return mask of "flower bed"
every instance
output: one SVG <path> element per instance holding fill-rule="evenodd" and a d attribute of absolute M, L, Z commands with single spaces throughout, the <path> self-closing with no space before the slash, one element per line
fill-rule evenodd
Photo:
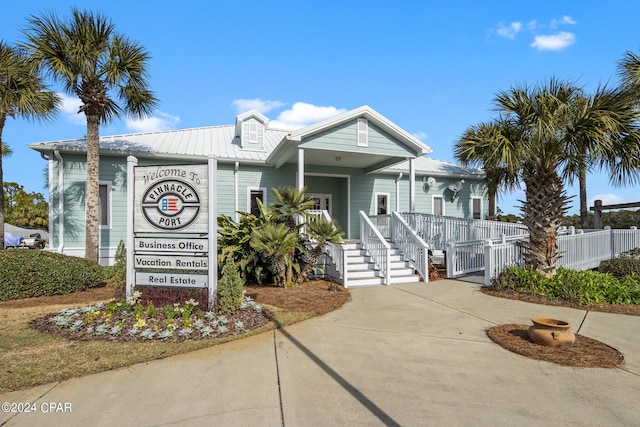
<path fill-rule="evenodd" d="M 227 316 L 211 311 L 204 312 L 197 309 L 198 303 L 192 299 L 180 304 L 167 305 L 161 308 L 156 308 L 151 301 L 145 305 L 139 301 L 141 293 L 135 292 L 125 300 L 112 300 L 105 304 L 101 303 L 89 306 L 62 310 L 56 314 L 35 320 L 32 325 L 39 330 L 79 340 L 146 341 L 159 340 L 180 342 L 178 341 L 225 337 L 241 334 L 259 327 L 269 322 L 271 318 L 269 313 L 249 297 L 245 297 L 239 310 L 233 315 Z"/>

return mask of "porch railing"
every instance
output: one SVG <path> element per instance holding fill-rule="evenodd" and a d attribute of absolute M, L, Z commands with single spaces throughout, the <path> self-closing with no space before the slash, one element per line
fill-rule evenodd
<path fill-rule="evenodd" d="M 367 252 L 371 258 L 371 260 L 379 270 L 381 275 L 385 280 L 385 284 L 390 284 L 390 245 L 363 210 L 360 210 L 360 233 L 361 245 Z"/>
<path fill-rule="evenodd" d="M 503 234 L 507 237 L 528 234 L 527 228 L 523 225 L 496 221 L 482 220 L 459 218 L 413 212 L 409 213 L 400 213 L 403 218 L 432 249 L 445 251 L 448 242 L 463 242 L 476 241 L 488 239 L 499 239 Z"/>
<path fill-rule="evenodd" d="M 329 256 L 332 262 L 336 277 L 334 278 L 342 282 L 342 284 L 345 288 L 348 287 L 348 281 L 346 272 L 347 270 L 347 258 L 345 249 L 343 244 L 327 243 L 324 252 L 327 256 Z M 322 219 L 330 222 L 332 219 L 327 210 L 309 210 L 305 212 L 304 223 L 306 228 L 306 224 L 309 220 L 318 219 Z"/>
<path fill-rule="evenodd" d="M 344 245 L 340 244 L 327 243 L 325 253 L 330 257 L 333 262 L 335 270 L 337 275 L 336 279 L 341 282 L 344 287 L 348 289 L 348 278 L 346 273 L 348 269 L 347 257 L 347 253 L 344 249 Z"/>
<path fill-rule="evenodd" d="M 390 229 L 391 241 L 395 243 L 404 255 L 405 259 L 411 263 L 413 267 L 423 278 L 426 283 L 429 279 L 428 260 L 428 252 L 429 248 L 425 241 L 415 232 L 396 211 L 391 216 L 391 224 Z"/>
<path fill-rule="evenodd" d="M 380 232 L 385 239 L 391 239 L 392 234 L 391 230 L 392 224 L 392 215 L 378 215 L 374 216 L 369 216 L 372 222 Z"/>

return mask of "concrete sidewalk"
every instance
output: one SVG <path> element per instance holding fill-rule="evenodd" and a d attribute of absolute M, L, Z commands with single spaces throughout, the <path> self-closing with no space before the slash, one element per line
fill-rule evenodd
<path fill-rule="evenodd" d="M 156 426 L 246 425 L 293 426 L 388 425 L 418 426 L 447 425 L 533 426 L 542 425 L 617 426 L 637 425 L 640 418 L 640 318 L 531 304 L 484 296 L 476 284 L 450 280 L 427 283 L 352 289 L 352 301 L 333 313 L 269 333 L 180 356 L 8 394 L 0 395 L 0 402 L 34 402 L 37 413 L 0 413 L 1 426 L 102 426 L 125 425 Z M 484 329 L 500 323 L 530 323 L 530 317 L 556 317 L 573 323 L 573 331 L 602 341 L 623 352 L 626 362 L 625 369 L 584 369 L 564 367 L 528 359 L 509 352 L 490 342 Z M 62 410 L 67 402 L 72 412 L 52 412 L 51 408 Z"/>

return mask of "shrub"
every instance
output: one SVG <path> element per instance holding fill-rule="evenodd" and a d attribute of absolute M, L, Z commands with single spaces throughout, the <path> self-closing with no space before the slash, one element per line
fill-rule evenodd
<path fill-rule="evenodd" d="M 628 275 L 636 274 L 640 274 L 640 259 L 636 259 L 628 256 L 623 256 L 610 260 L 601 261 L 598 271 L 602 273 L 609 273 L 616 277 L 621 278 Z"/>
<path fill-rule="evenodd" d="M 547 278 L 534 270 L 529 270 L 519 267 L 512 267 L 505 270 L 492 284 L 490 288 L 498 291 L 513 290 L 528 293 L 545 295 L 552 299 L 560 298 L 572 301 L 579 305 L 587 305 L 605 302 L 616 304 L 640 304 L 640 274 L 627 275 L 620 279 L 611 274 L 592 271 L 576 271 L 560 267 L 554 277 Z"/>
<path fill-rule="evenodd" d="M 72 257 L 50 252 L 31 250 L 5 250 L 0 252 L 0 300 L 5 300 L 65 294 L 77 291 L 83 291 L 95 287 L 104 286 L 106 268 L 94 262 L 82 258 Z"/>
<path fill-rule="evenodd" d="M 126 281 L 126 248 L 124 243 L 125 242 L 121 240 L 116 251 L 114 259 L 115 261 L 114 265 L 110 269 L 110 274 L 113 279 L 119 284 L 124 284 Z"/>
<path fill-rule="evenodd" d="M 217 290 L 218 302 L 218 309 L 222 314 L 229 315 L 233 315 L 241 306 L 243 299 L 244 290 L 241 278 L 232 258 L 228 257 L 224 265 L 222 271 L 222 276 L 219 281 Z"/>

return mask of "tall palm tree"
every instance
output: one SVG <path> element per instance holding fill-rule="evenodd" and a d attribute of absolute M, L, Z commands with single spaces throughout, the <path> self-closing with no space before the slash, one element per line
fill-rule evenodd
<path fill-rule="evenodd" d="M 549 276 L 555 275 L 556 262 L 559 258 L 556 241 L 557 232 L 567 208 L 568 199 L 559 173 L 564 157 L 561 135 L 562 124 L 566 122 L 568 108 L 578 89 L 569 83 L 551 79 L 548 83 L 534 87 L 516 86 L 507 91 L 499 91 L 494 101 L 495 109 L 501 113 L 501 126 L 510 132 L 498 134 L 496 138 L 462 139 L 457 142 L 455 150 L 461 159 L 480 161 L 492 167 L 498 166 L 503 179 L 509 183 L 521 180 L 525 185 L 525 198 L 522 209 L 524 215 L 523 222 L 530 230 L 530 239 L 526 245 L 525 262 L 529 268 L 533 268 Z"/>
<path fill-rule="evenodd" d="M 3 143 L 0 147 L 0 154 L 4 157 L 8 157 L 12 155 L 13 153 L 12 149 L 5 143 Z M 1 134 L 0 136 L 1 138 Z"/>
<path fill-rule="evenodd" d="M 127 113 L 135 117 L 143 117 L 151 114 L 157 104 L 157 100 L 147 86 L 149 55 L 143 47 L 117 32 L 113 23 L 103 15 L 73 8 L 69 21 L 60 20 L 54 13 L 40 16 L 31 16 L 28 20 L 29 26 L 23 31 L 27 39 L 24 46 L 53 79 L 61 83 L 68 94 L 78 96 L 81 102 L 78 113 L 85 113 L 87 125 L 87 166 L 85 258 L 98 261 L 99 203 L 99 126 Z"/>
<path fill-rule="evenodd" d="M 503 143 L 518 139 L 516 127 L 510 126 L 510 121 L 498 119 L 492 122 L 481 123 L 467 129 L 459 140 L 463 143 L 454 145 L 454 156 L 465 165 L 483 168 L 485 175 L 486 194 L 489 200 L 489 218 L 494 219 L 496 215 L 496 197 L 499 191 L 510 192 L 518 188 L 520 184 L 516 173 L 509 173 L 508 166 L 515 163 L 517 159 L 506 159 L 491 152 Z M 496 163 L 488 163 L 489 159 Z"/>
<path fill-rule="evenodd" d="M 55 115 L 60 102 L 59 98 L 55 93 L 48 90 L 28 57 L 24 52 L 0 40 L 0 173 L 0 249 L 4 249 L 4 193 L 2 160 L 4 156 L 11 154 L 11 149 L 3 142 L 2 135 L 7 118 L 13 118 L 20 116 L 28 119 L 45 120 L 52 119 Z"/>
<path fill-rule="evenodd" d="M 600 85 L 593 94 L 589 95 L 580 92 L 571 100 L 567 121 L 563 126 L 562 141 L 566 155 L 566 160 L 562 175 L 571 185 L 577 178 L 579 186 L 579 195 L 581 226 L 584 230 L 588 226 L 587 185 L 586 181 L 587 173 L 593 170 L 606 169 L 610 175 L 610 182 L 616 186 L 629 184 L 636 181 L 640 172 L 640 139 L 638 135 L 637 113 L 631 96 L 623 87 L 610 89 Z"/>

